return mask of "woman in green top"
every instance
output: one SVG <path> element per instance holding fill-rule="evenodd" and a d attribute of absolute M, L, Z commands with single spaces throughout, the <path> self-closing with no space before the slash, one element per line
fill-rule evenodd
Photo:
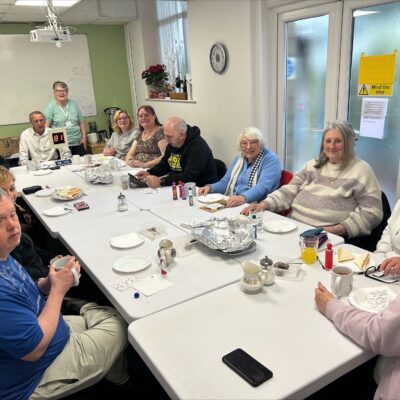
<path fill-rule="evenodd" d="M 73 155 L 77 154 L 82 156 L 86 153 L 87 147 L 87 135 L 82 113 L 78 105 L 75 101 L 68 99 L 68 87 L 66 83 L 57 80 L 53 85 L 54 95 L 54 99 L 49 102 L 44 109 L 44 113 L 47 121 L 46 126 L 53 128 L 66 128 L 68 140 L 68 144 L 72 154 Z"/>

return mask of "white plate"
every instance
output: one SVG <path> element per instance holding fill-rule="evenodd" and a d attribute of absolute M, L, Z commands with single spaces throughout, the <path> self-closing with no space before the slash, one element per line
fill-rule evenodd
<path fill-rule="evenodd" d="M 150 266 L 152 262 L 150 257 L 147 255 L 131 255 L 123 257 L 114 262 L 113 267 L 114 270 L 119 272 L 126 273 L 131 273 L 138 272 Z"/>
<path fill-rule="evenodd" d="M 297 227 L 296 223 L 288 219 L 282 219 L 280 220 L 275 220 L 264 222 L 263 223 L 262 227 L 269 232 L 274 233 L 285 233 L 290 232 L 296 229 Z"/>
<path fill-rule="evenodd" d="M 212 193 L 214 194 L 210 194 L 203 196 L 197 196 L 196 198 L 199 202 L 208 204 L 216 202 L 227 198 L 228 197 L 224 195 L 219 193 Z"/>
<path fill-rule="evenodd" d="M 67 187 L 69 188 L 58 188 L 52 195 L 53 198 L 59 200 L 64 200 L 68 201 L 70 200 L 74 200 L 81 197 L 83 194 L 82 190 L 78 188 L 71 188 Z M 73 189 L 79 189 L 79 193 L 77 193 L 74 195 L 68 195 L 68 190 L 72 190 Z"/>
<path fill-rule="evenodd" d="M 35 196 L 40 197 L 46 197 L 51 196 L 54 192 L 55 189 L 53 188 L 49 188 L 47 189 L 43 189 L 36 192 L 35 191 Z"/>
<path fill-rule="evenodd" d="M 110 245 L 116 248 L 125 249 L 135 247 L 143 243 L 144 239 L 134 232 L 131 233 L 110 238 Z"/>
<path fill-rule="evenodd" d="M 355 262 L 355 260 L 351 260 L 342 262 L 340 262 L 339 263 L 337 254 L 335 254 L 333 258 L 333 264 L 334 266 L 338 265 L 342 266 L 346 266 L 352 269 L 354 273 L 355 272 L 357 273 L 364 272 L 358 266 Z M 372 253 L 370 253 L 370 260 L 365 269 L 365 270 L 370 267 L 375 265 L 375 261 Z M 350 250 L 351 254 L 356 258 L 366 253 L 356 253 Z"/>
<path fill-rule="evenodd" d="M 44 215 L 53 217 L 54 216 L 61 216 L 66 214 L 72 211 L 72 208 L 69 207 L 57 206 L 43 211 L 43 212 Z"/>
<path fill-rule="evenodd" d="M 50 174 L 54 171 L 47 169 L 43 169 L 45 170 L 38 170 L 34 171 L 33 175 L 37 176 L 48 175 L 46 174 Z"/>
<path fill-rule="evenodd" d="M 348 300 L 351 305 L 362 310 L 376 313 L 384 310 L 388 305 L 397 295 L 390 287 L 386 286 L 378 286 L 380 287 L 360 288 L 352 291 L 349 296 Z"/>

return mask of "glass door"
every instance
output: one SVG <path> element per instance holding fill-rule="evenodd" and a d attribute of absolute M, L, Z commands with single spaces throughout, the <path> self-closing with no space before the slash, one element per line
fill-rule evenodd
<path fill-rule="evenodd" d="M 277 112 L 281 117 L 278 121 L 277 127 L 282 136 L 278 148 L 278 153 L 284 161 L 284 168 L 294 172 L 300 170 L 304 163 L 318 154 L 321 137 L 326 121 L 335 120 L 338 79 L 339 43 L 338 35 L 339 29 L 338 23 L 341 11 L 341 2 L 336 2 L 320 6 L 312 7 L 299 11 L 281 13 L 278 17 L 278 108 Z"/>
<path fill-rule="evenodd" d="M 345 2 L 344 20 L 348 25 L 347 29 L 353 35 L 344 35 L 344 39 L 352 38 L 351 42 L 351 49 L 349 53 L 350 79 L 345 76 L 341 77 L 341 83 L 343 90 L 348 89 L 348 94 L 343 98 L 348 99 L 347 104 L 340 104 L 342 116 L 350 121 L 356 131 L 360 131 L 362 117 L 362 104 L 378 98 L 387 100 L 387 111 L 383 123 L 383 131 L 381 136 L 378 128 L 371 133 L 378 138 L 364 136 L 365 131 L 361 130 L 356 146 L 356 155 L 369 163 L 373 169 L 383 190 L 386 194 L 393 208 L 396 200 L 396 189 L 398 185 L 399 158 L 400 152 L 400 59 L 397 55 L 395 81 L 393 88 L 392 96 L 377 97 L 373 96 L 358 96 L 358 82 L 360 55 L 380 55 L 389 54 L 400 50 L 400 2 L 394 2 L 369 6 L 364 6 L 373 3 L 358 0 Z"/>
<path fill-rule="evenodd" d="M 271 102 L 270 111 L 271 121 L 270 128 L 272 132 L 276 132 L 276 149 L 285 169 L 295 172 L 301 169 L 304 163 L 318 154 L 321 134 L 327 123 L 337 119 L 350 121 L 356 131 L 360 131 L 363 99 L 358 93 L 359 62 L 361 53 L 368 55 L 383 55 L 399 51 L 396 62 L 396 75 L 392 96 L 387 97 L 387 111 L 384 121 L 382 138 L 367 137 L 361 133 L 356 145 L 356 155 L 371 165 L 392 207 L 395 203 L 397 193 L 400 197 L 400 120 L 399 116 L 400 97 L 400 2 L 391 0 L 347 0 L 333 1 L 327 0 L 325 5 L 308 6 L 319 2 L 310 1 L 295 3 L 272 10 L 272 20 L 276 25 L 276 38 L 271 34 L 271 42 L 276 41 L 276 60 L 271 61 L 271 81 L 276 83 L 276 91 L 271 91 L 277 103 Z"/>

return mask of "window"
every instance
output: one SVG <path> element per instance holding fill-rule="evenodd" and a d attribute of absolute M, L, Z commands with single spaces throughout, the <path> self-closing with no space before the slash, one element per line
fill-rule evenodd
<path fill-rule="evenodd" d="M 176 78 L 185 79 L 186 75 L 190 70 L 189 59 L 189 55 L 187 43 L 187 0 L 174 0 L 170 1 L 160 0 L 156 0 L 157 12 L 157 18 L 159 30 L 161 55 L 162 63 L 166 65 L 167 69 L 171 76 L 172 82 Z"/>

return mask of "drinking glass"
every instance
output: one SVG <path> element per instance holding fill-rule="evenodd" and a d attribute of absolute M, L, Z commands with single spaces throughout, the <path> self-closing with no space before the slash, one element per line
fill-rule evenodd
<path fill-rule="evenodd" d="M 318 237 L 301 237 L 300 241 L 301 249 L 301 258 L 304 264 L 312 264 L 316 262 L 317 258 L 318 244 L 319 240 Z"/>

